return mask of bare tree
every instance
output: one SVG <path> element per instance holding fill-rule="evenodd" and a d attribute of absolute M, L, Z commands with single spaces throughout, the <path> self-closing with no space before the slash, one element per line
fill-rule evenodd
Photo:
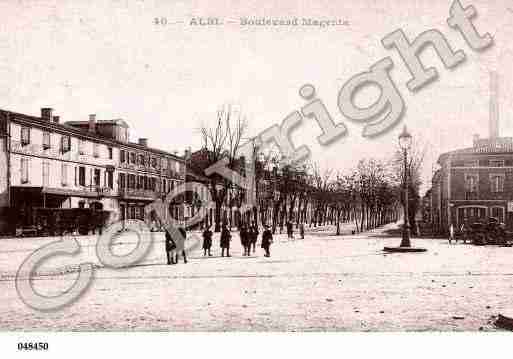
<path fill-rule="evenodd" d="M 328 206 L 330 198 L 330 194 L 331 178 L 333 173 L 333 169 L 326 169 L 322 170 L 318 164 L 319 163 L 313 163 L 312 168 L 313 184 L 314 188 L 313 192 L 314 194 L 314 198 L 316 203 L 314 215 L 315 217 L 315 224 L 320 225 L 325 223 Z"/>
<path fill-rule="evenodd" d="M 412 144 L 408 152 L 408 158 L 405 172 L 403 151 L 399 148 L 395 153 L 392 160 L 393 173 L 396 181 L 400 186 L 400 197 L 402 205 L 404 206 L 404 196 L 403 185 L 405 182 L 405 178 L 407 178 L 406 185 L 408 192 L 408 207 L 409 215 L 408 222 L 413 234 L 417 234 L 415 223 L 415 217 L 420 205 L 420 196 L 419 192 L 422 184 L 421 173 L 422 167 L 427 149 L 427 145 L 421 140 L 413 136 Z"/>
<path fill-rule="evenodd" d="M 245 118 L 238 112 L 233 111 L 232 106 L 228 105 L 218 112 L 215 124 L 211 127 L 206 123 L 202 124 L 200 130 L 203 146 L 202 150 L 201 163 L 197 162 L 194 164 L 200 166 L 203 170 L 217 163 L 223 159 L 227 159 L 227 167 L 233 171 L 240 172 L 243 167 L 239 152 L 241 148 L 241 144 L 244 135 L 247 129 L 247 123 Z M 223 177 L 216 172 L 208 176 L 210 193 L 215 204 L 215 231 L 219 233 L 221 224 L 221 210 L 224 203 L 230 190 L 235 188 L 233 182 L 229 179 Z"/>

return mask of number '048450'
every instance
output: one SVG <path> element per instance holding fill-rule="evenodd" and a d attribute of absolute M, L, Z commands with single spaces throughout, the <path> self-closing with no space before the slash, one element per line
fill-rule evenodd
<path fill-rule="evenodd" d="M 44 351 L 48 350 L 48 346 L 49 347 L 47 342 L 19 342 L 18 345 L 18 350 L 21 351 L 31 351 L 44 350 Z"/>

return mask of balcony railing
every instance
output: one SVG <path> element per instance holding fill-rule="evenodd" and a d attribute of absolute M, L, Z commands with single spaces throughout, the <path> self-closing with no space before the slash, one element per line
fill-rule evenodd
<path fill-rule="evenodd" d="M 123 198 L 144 199 L 153 200 L 157 199 L 158 195 L 158 192 L 151 190 L 135 189 L 129 188 L 119 189 L 120 196 Z"/>
<path fill-rule="evenodd" d="M 125 162 L 121 162 L 118 166 L 122 169 L 138 170 L 142 171 L 151 172 L 155 174 L 161 175 L 175 179 L 184 179 L 184 172 L 180 173 L 174 170 L 170 169 L 166 169 L 157 167 L 157 168 L 151 166 L 147 164 L 146 165 L 136 164 Z"/>
<path fill-rule="evenodd" d="M 114 196 L 114 190 L 107 187 L 93 186 L 85 186 L 74 189 L 73 188 L 69 188 L 69 184 L 64 185 L 60 188 L 44 187 L 44 192 L 47 193 L 59 195 L 74 196 L 98 197 Z"/>

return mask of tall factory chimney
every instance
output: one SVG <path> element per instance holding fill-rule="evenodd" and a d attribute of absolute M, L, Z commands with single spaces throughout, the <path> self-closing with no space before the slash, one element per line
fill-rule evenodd
<path fill-rule="evenodd" d="M 499 135 L 499 114 L 498 91 L 498 80 L 499 80 L 497 72 L 491 70 L 490 75 L 490 85 L 489 120 L 489 135 L 490 139 L 496 139 Z"/>

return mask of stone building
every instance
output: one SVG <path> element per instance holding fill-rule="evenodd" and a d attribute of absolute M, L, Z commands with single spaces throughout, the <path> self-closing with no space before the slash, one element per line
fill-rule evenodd
<path fill-rule="evenodd" d="M 446 232 L 451 223 L 458 227 L 463 223 L 484 220 L 491 216 L 506 224 L 509 229 L 513 228 L 513 138 L 498 138 L 480 139 L 476 136 L 474 140 L 473 147 L 460 149 L 442 154 L 438 161 L 440 168 L 434 175 L 431 196 L 433 225 L 440 232 Z"/>
<path fill-rule="evenodd" d="M 51 108 L 43 108 L 40 117 L 0 110 L 0 165 L 2 169 L 0 181 L 0 233 L 5 233 L 9 228 L 7 212 L 22 209 L 29 212 L 39 208 L 65 209 L 74 208 L 92 208 L 109 212 L 109 222 L 126 219 L 144 218 L 144 206 L 162 196 L 184 181 L 185 167 L 183 158 L 170 153 L 149 147 L 147 139 L 140 139 L 138 143 L 129 142 L 129 125 L 123 120 L 96 121 L 96 115 L 90 115 L 88 120 L 67 122 L 62 124 L 58 116 L 54 116 Z M 175 206 L 176 215 L 180 215 L 180 206 Z"/>

